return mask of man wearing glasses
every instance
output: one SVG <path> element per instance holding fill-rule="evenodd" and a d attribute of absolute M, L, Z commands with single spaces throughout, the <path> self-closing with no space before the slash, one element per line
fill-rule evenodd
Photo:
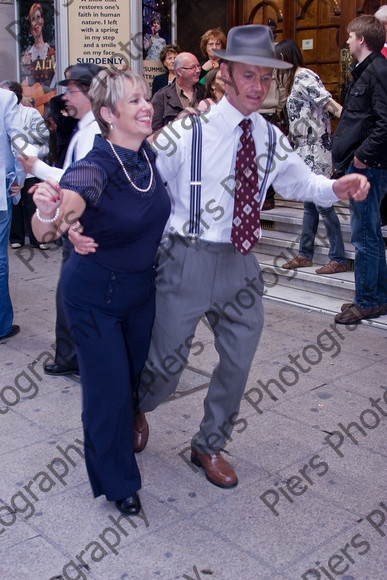
<path fill-rule="evenodd" d="M 201 67 L 196 57 L 192 53 L 184 52 L 178 55 L 174 62 L 174 67 L 176 78 L 170 85 L 159 90 L 154 96 L 152 100 L 154 111 L 152 126 L 153 132 L 160 129 L 178 116 L 180 112 L 189 107 L 195 107 L 204 98 L 204 86 L 199 84 L 199 80 Z"/>
<path fill-rule="evenodd" d="M 68 147 L 63 167 L 63 169 L 52 167 L 35 157 L 28 157 L 24 156 L 21 160 L 25 169 L 43 181 L 50 177 L 59 181 L 65 170 L 71 163 L 84 157 L 93 147 L 95 135 L 100 133 L 99 127 L 91 110 L 91 105 L 88 97 L 88 93 L 92 79 L 102 68 L 96 65 L 83 63 L 72 66 L 69 76 L 57 84 L 67 87 L 62 99 L 66 102 L 66 109 L 70 116 L 79 120 L 77 130 L 73 135 Z"/>

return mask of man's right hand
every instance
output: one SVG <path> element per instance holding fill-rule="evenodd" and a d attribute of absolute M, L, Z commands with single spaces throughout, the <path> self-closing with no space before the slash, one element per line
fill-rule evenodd
<path fill-rule="evenodd" d="M 81 255 L 86 255 L 90 253 L 95 253 L 98 246 L 94 239 L 83 234 L 83 228 L 82 224 L 78 221 L 69 228 L 68 232 L 68 236 L 71 242 L 74 246 L 75 252 Z"/>

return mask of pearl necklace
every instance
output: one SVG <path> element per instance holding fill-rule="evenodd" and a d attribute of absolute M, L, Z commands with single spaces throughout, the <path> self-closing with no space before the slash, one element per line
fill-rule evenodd
<path fill-rule="evenodd" d="M 150 171 L 150 180 L 148 186 L 144 189 L 137 186 L 135 184 L 130 177 L 121 159 L 115 149 L 111 141 L 107 140 L 110 146 L 124 173 L 128 181 L 133 188 L 138 191 L 142 193 L 148 193 L 151 188 L 153 181 L 154 174 L 153 173 L 153 169 L 149 159 L 145 150 L 143 150 L 144 155 L 149 167 Z"/>

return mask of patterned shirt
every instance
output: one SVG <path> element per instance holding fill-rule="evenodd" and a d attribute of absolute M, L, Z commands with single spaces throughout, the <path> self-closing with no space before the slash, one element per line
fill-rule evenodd
<path fill-rule="evenodd" d="M 314 173 L 330 177 L 332 172 L 331 147 L 331 132 L 330 117 L 326 105 L 333 96 L 326 90 L 319 76 L 311 70 L 302 68 L 295 76 L 291 91 L 286 104 L 289 120 L 289 138 L 297 152 Z"/>

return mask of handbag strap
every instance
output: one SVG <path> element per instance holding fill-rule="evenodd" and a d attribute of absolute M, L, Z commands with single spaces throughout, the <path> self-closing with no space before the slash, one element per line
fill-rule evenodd
<path fill-rule="evenodd" d="M 202 128 L 201 121 L 199 116 L 194 115 L 191 116 L 192 126 L 192 143 L 191 166 L 190 197 L 190 224 L 189 233 L 193 236 L 198 236 L 200 232 L 200 220 L 201 198 L 201 181 L 202 159 Z"/>

